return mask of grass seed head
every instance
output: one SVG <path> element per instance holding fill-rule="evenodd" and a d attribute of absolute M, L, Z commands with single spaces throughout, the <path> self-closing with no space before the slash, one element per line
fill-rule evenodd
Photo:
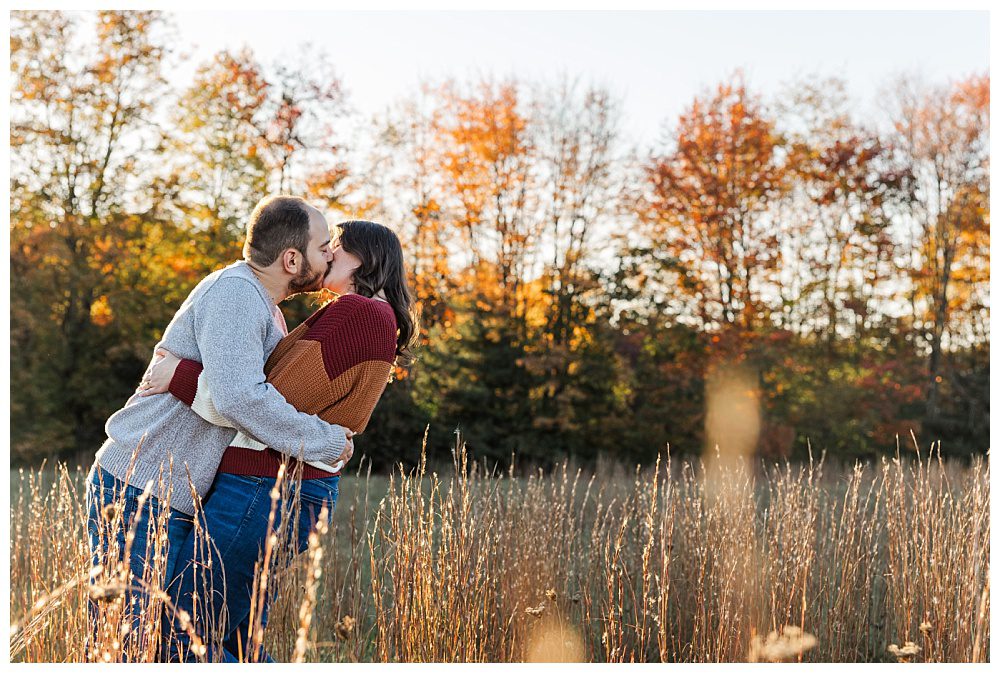
<path fill-rule="evenodd" d="M 117 518 L 120 512 L 120 509 L 117 503 L 111 503 L 103 506 L 101 513 L 103 519 L 112 524 Z"/>
<path fill-rule="evenodd" d="M 129 586 L 123 582 L 108 582 L 101 584 L 95 584 L 89 585 L 88 590 L 91 600 L 98 602 L 106 602 L 111 601 L 123 596 Z"/>
<path fill-rule="evenodd" d="M 335 634 L 342 640 L 348 640 L 354 631 L 356 621 L 351 615 L 344 615 L 335 625 Z"/>
<path fill-rule="evenodd" d="M 888 651 L 896 657 L 899 662 L 908 662 L 921 652 L 921 648 L 912 641 L 905 641 L 902 648 L 893 643 L 888 647 Z"/>
<path fill-rule="evenodd" d="M 537 618 L 541 616 L 545 611 L 546 607 L 547 607 L 545 603 L 541 603 L 536 607 L 527 607 L 525 610 L 526 613 L 532 616 Z"/>
<path fill-rule="evenodd" d="M 776 662 L 793 660 L 817 645 L 817 639 L 811 634 L 804 632 L 799 626 L 787 625 L 777 631 L 771 631 L 764 640 L 758 636 L 754 636 L 751 642 L 749 657 L 750 662 Z"/>

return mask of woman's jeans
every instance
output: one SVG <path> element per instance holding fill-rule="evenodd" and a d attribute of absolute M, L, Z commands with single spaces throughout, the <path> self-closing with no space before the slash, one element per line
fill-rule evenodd
<path fill-rule="evenodd" d="M 163 506 L 155 496 L 149 496 L 139 512 L 138 503 L 143 490 L 121 481 L 95 463 L 87 477 L 86 502 L 88 514 L 88 540 L 94 566 L 104 566 L 103 576 L 91 574 L 91 585 L 113 585 L 117 580 L 113 576 L 117 563 L 123 561 L 129 531 L 135 531 L 129 551 L 128 565 L 132 574 L 125 592 L 125 625 L 131 617 L 129 633 L 121 647 L 127 659 L 140 652 L 156 654 L 160 645 L 145 642 L 151 618 L 161 619 L 149 612 L 150 596 L 144 583 L 155 579 L 149 567 L 158 556 L 165 555 L 162 579 L 171 578 L 178 555 L 193 526 L 193 517 L 170 508 L 166 529 L 166 549 L 157 544 L 157 524 Z M 93 601 L 89 604 L 92 639 L 99 628 L 100 611 Z M 148 589 L 163 589 L 157 585 Z"/>
<path fill-rule="evenodd" d="M 177 607 L 195 617 L 194 630 L 202 638 L 207 649 L 204 655 L 208 661 L 271 660 L 261 649 L 251 658 L 248 645 L 251 605 L 254 599 L 255 566 L 262 555 L 268 535 L 278 529 L 286 504 L 279 501 L 275 509 L 275 519 L 269 531 L 269 518 L 272 508 L 271 492 L 276 482 L 275 478 L 218 473 L 204 503 L 204 531 L 192 531 L 182 545 L 170 591 L 171 599 Z M 339 488 L 339 475 L 321 478 L 301 480 L 292 484 L 292 497 L 298 489 L 301 502 L 295 552 L 300 553 L 308 549 L 308 539 L 323 506 L 327 509 L 327 525 L 331 522 Z M 187 634 L 175 626 L 171 639 L 170 660 L 196 660 Z M 260 614 L 260 626 L 266 625 L 268 606 L 273 599 L 273 573 L 282 568 L 275 568 L 272 561 L 268 590 Z M 223 637 L 221 653 L 213 637 Z M 208 573 L 209 557 L 213 572 Z"/>

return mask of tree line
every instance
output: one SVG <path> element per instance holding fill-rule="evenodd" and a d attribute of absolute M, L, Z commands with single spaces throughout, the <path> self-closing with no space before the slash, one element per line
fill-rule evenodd
<path fill-rule="evenodd" d="M 733 363 L 753 371 L 761 418 L 758 453 L 800 457 L 811 449 L 849 457 L 877 455 L 914 435 L 954 455 L 986 451 L 989 422 L 989 74 L 939 84 L 904 77 L 885 83 L 878 119 L 859 119 L 842 80 L 818 77 L 790 83 L 769 97 L 755 91 L 739 71 L 699 92 L 678 117 L 664 119 L 662 139 L 647 147 L 629 143 L 622 125 L 622 102 L 604 87 L 568 77 L 553 81 L 489 77 L 427 81 L 372 118 L 359 118 L 332 63 L 314 51 L 265 66 L 249 48 L 219 53 L 200 65 L 188 86 L 170 85 L 164 74 L 176 54 L 169 16 L 157 12 L 11 13 L 11 448 L 16 462 L 97 450 L 106 418 L 128 398 L 169 318 L 201 276 L 240 257 L 245 219 L 259 197 L 275 192 L 300 194 L 336 218 L 359 217 L 383 221 L 400 233 L 418 305 L 421 330 L 416 362 L 398 370 L 358 447 L 379 467 L 416 460 L 426 427 L 431 455 L 447 456 L 458 428 L 475 457 L 546 464 L 566 456 L 647 461 L 663 450 L 696 453 L 704 449 L 706 380 Z M 289 324 L 298 324 L 322 301 L 313 295 L 285 302 Z"/>

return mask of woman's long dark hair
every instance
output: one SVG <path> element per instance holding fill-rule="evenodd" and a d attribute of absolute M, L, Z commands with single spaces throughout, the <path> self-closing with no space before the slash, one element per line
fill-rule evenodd
<path fill-rule="evenodd" d="M 344 250 L 358 257 L 362 262 L 352 277 L 356 294 L 371 298 L 382 290 L 394 312 L 398 329 L 396 353 L 398 364 L 407 364 L 413 359 L 410 350 L 416 338 L 417 325 L 412 296 L 408 287 L 404 266 L 402 249 L 399 239 L 392 230 L 382 224 L 363 220 L 351 220 L 336 225 L 339 230 L 338 241 Z"/>

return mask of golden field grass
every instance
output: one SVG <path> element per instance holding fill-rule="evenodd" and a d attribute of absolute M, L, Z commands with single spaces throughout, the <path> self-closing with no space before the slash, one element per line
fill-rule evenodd
<path fill-rule="evenodd" d="M 663 456 L 659 464 L 633 469 L 607 462 L 588 472 L 568 462 L 549 474 L 488 473 L 457 449 L 453 467 L 439 474 L 424 467 L 389 477 L 358 474 L 343 477 L 332 527 L 313 533 L 309 552 L 290 560 L 277 534 L 259 574 L 278 591 L 269 626 L 258 636 L 278 661 L 401 661 L 492 662 L 531 661 L 668 662 L 777 661 L 987 661 L 989 644 L 989 469 L 986 457 L 960 464 L 913 450 L 876 463 L 841 466 L 819 460 L 802 465 L 756 461 L 683 461 Z M 25 662 L 84 661 L 88 599 L 99 606 L 101 618 L 92 659 L 153 658 L 152 649 L 123 631 L 121 586 L 131 580 L 117 566 L 91 570 L 82 487 L 87 469 L 61 467 L 12 473 L 11 554 L 12 660 Z M 199 635 L 211 634 L 211 625 L 193 624 Z M 170 608 L 154 596 L 150 611 Z"/>

